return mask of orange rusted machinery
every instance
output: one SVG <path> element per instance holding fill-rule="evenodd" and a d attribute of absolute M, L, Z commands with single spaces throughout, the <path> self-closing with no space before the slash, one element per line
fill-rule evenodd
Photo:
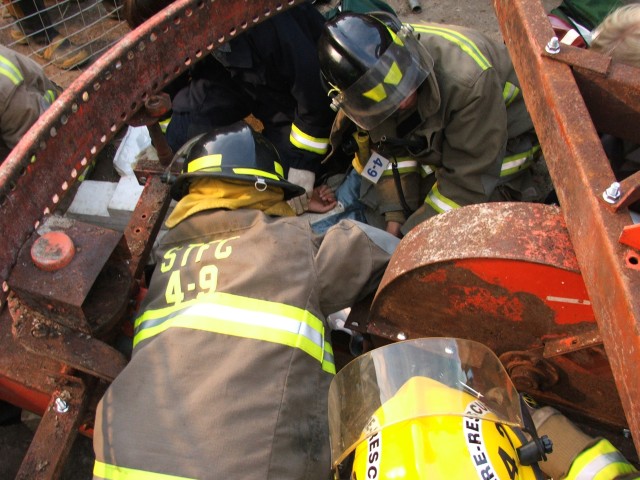
<path fill-rule="evenodd" d="M 640 355 L 639 331 L 640 236 L 625 208 L 640 196 L 636 175 L 621 182 L 622 193 L 613 205 L 602 201 L 602 192 L 615 181 L 595 129 L 639 142 L 640 78 L 634 68 L 613 64 L 607 57 L 563 46 L 557 55 L 546 53 L 545 46 L 553 34 L 541 5 L 527 0 L 494 0 L 506 42 L 511 52 L 563 208 L 528 204 L 494 204 L 469 207 L 435 218 L 415 229 L 400 243 L 369 311 L 349 317 L 350 327 L 369 333 L 377 344 L 433 334 L 482 340 L 498 353 L 519 387 L 624 439 L 626 431 L 640 447 L 639 379 L 635 371 Z M 126 364 L 127 356 L 113 346 L 141 285 L 144 266 L 168 206 L 168 187 L 160 181 L 163 163 L 139 165 L 135 173 L 145 188 L 124 234 L 56 216 L 83 170 L 125 125 L 148 125 L 165 162 L 168 156 L 155 125 L 163 87 L 204 56 L 254 24 L 300 2 L 279 0 L 178 0 L 123 39 L 80 76 L 36 123 L 0 168 L 0 398 L 44 416 L 20 470 L 19 478 L 57 478 L 78 430 L 91 432 L 93 408 L 107 385 Z M 76 248 L 59 257 L 56 245 L 68 245 L 69 238 Z M 47 271 L 35 266 L 54 263 Z M 56 239 L 46 233 L 59 232 Z"/>
<path fill-rule="evenodd" d="M 170 154 L 158 133 L 157 116 L 164 109 L 160 90 L 193 64 L 230 39 L 268 17 L 301 2 L 292 0 L 217 1 L 205 0 L 178 0 L 127 36 L 84 71 L 35 124 L 0 167 L 0 398 L 44 416 L 19 471 L 18 478 L 56 478 L 60 473 L 78 430 L 91 433 L 93 408 L 107 385 L 127 363 L 126 354 L 113 347 L 138 291 L 144 267 L 169 204 L 168 187 L 159 180 Z M 163 162 L 138 165 L 136 175 L 145 187 L 124 234 L 58 216 L 58 210 L 73 190 L 84 169 L 122 128 L 128 125 L 147 125 Z M 69 242 L 75 244 L 75 251 L 66 253 L 61 260 L 55 247 Z M 53 230 L 68 238 L 59 243 L 45 236 Z M 35 266 L 53 265 L 49 272 Z"/>
<path fill-rule="evenodd" d="M 632 448 L 624 452 L 637 461 L 636 451 L 640 449 L 640 377 L 637 373 L 640 357 L 640 225 L 634 225 L 628 207 L 640 198 L 640 172 L 617 182 L 598 135 L 603 132 L 640 145 L 640 75 L 637 68 L 615 63 L 607 56 L 552 42 L 554 34 L 541 3 L 527 0 L 493 0 L 501 29 L 512 58 L 562 208 L 529 204 L 490 204 L 467 207 L 435 217 L 413 229 L 401 242 L 383 278 L 367 318 L 353 316 L 350 325 L 389 341 L 420 336 L 456 336 L 484 342 L 499 354 L 517 387 L 581 420 L 604 427 L 602 433 Z"/>

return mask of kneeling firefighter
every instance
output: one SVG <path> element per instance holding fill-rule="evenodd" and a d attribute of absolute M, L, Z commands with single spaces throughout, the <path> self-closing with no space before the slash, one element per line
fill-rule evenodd
<path fill-rule="evenodd" d="M 317 236 L 306 218 L 296 216 L 285 200 L 302 193 L 303 188 L 287 181 L 275 147 L 243 121 L 198 136 L 175 155 L 174 168 L 183 163 L 177 178 L 165 177 L 172 182 L 171 195 L 178 202 L 166 222 L 168 229 L 156 249 L 158 261 L 136 320 L 131 360 L 106 391 L 97 408 L 94 435 L 95 464 L 94 480 L 230 480 L 325 480 L 331 474 L 327 417 L 327 391 L 336 370 L 327 315 L 349 307 L 375 290 L 398 239 L 372 227 L 352 221 L 343 221 Z"/>
<path fill-rule="evenodd" d="M 539 438 L 516 390 L 499 360 L 489 348 L 474 341 L 448 338 L 424 338 L 387 345 L 362 355 L 340 370 L 332 382 L 329 393 L 329 415 L 332 459 L 335 477 L 354 480 L 373 479 L 539 479 L 546 478 L 536 463 L 551 452 L 551 443 L 547 437 Z"/>

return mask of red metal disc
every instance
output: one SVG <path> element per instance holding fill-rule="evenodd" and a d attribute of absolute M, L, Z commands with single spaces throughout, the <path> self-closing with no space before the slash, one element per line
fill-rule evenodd
<path fill-rule="evenodd" d="M 75 247 L 70 237 L 63 232 L 57 231 L 53 231 L 43 235 L 34 242 L 31 249 L 31 257 L 35 265 L 42 270 L 47 271 L 55 271 L 65 267 L 70 263 L 74 256 L 75 252 Z"/>

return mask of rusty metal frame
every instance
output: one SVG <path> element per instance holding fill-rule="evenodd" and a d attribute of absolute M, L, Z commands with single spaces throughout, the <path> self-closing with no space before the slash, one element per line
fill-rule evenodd
<path fill-rule="evenodd" d="M 545 46 L 554 34 L 541 2 L 529 0 L 493 0 L 503 37 L 511 54 L 522 88 L 525 100 L 539 136 L 549 170 L 556 189 L 576 255 L 594 310 L 599 328 L 636 449 L 640 452 L 640 376 L 636 373 L 640 361 L 640 272 L 632 267 L 640 252 L 618 242 L 622 233 L 632 222 L 627 208 L 611 211 L 602 200 L 602 193 L 615 179 L 578 84 L 584 81 L 584 72 L 545 53 Z M 627 96 L 627 104 L 637 105 L 639 92 L 637 85 L 638 69 L 612 64 L 611 68 L 605 68 L 600 81 L 610 85 L 613 92 L 622 100 Z M 596 53 L 584 52 L 592 57 Z"/>
<path fill-rule="evenodd" d="M 0 166 L 0 327 L 0 394 L 44 415 L 34 441 L 21 467 L 18 478 L 57 478 L 65 462 L 78 427 L 85 424 L 85 412 L 96 394 L 96 377 L 112 378 L 123 365 L 119 356 L 111 352 L 117 361 L 110 367 L 75 363 L 74 350 L 82 352 L 82 344 L 57 357 L 55 341 L 48 341 L 48 356 L 36 355 L 38 339 L 29 339 L 29 351 L 19 343 L 20 332 L 13 333 L 7 300 L 11 294 L 7 280 L 17 260 L 19 251 L 48 214 L 55 213 L 57 208 L 74 189 L 74 185 L 100 152 L 121 129 L 136 121 L 136 114 L 165 86 L 209 53 L 252 26 L 301 2 L 292 0 L 177 0 L 144 24 L 128 34 L 79 76 L 40 118 Z M 131 255 L 129 266 L 134 278 L 139 278 L 169 204 L 168 187 L 160 181 L 159 172 L 147 171 L 144 191 L 125 231 L 125 239 Z M 63 415 L 55 410 L 55 405 L 66 385 L 70 390 L 69 411 Z M 95 351 L 96 339 L 85 345 Z M 78 372 L 78 366 L 93 376 Z M 48 448 L 54 442 L 57 448 Z"/>

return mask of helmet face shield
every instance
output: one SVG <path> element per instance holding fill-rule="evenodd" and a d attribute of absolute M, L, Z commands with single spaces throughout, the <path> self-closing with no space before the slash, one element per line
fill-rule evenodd
<path fill-rule="evenodd" d="M 501 362 L 489 348 L 474 341 L 449 338 L 423 338 L 388 345 L 375 349 L 360 356 L 340 370 L 332 381 L 329 392 L 329 419 L 332 461 L 334 468 L 359 446 L 390 427 L 422 419 L 436 419 L 455 418 L 454 423 L 461 425 L 467 420 L 473 423 L 474 419 L 518 427 L 524 426 L 519 396 Z"/>
<path fill-rule="evenodd" d="M 379 125 L 396 111 L 402 102 L 417 90 L 427 77 L 433 65 L 433 61 L 429 54 L 406 26 L 394 37 L 394 41 L 389 46 L 373 67 L 369 70 L 352 85 L 333 98 L 334 105 L 343 109 L 345 113 L 352 121 L 365 130 L 370 130 Z"/>

